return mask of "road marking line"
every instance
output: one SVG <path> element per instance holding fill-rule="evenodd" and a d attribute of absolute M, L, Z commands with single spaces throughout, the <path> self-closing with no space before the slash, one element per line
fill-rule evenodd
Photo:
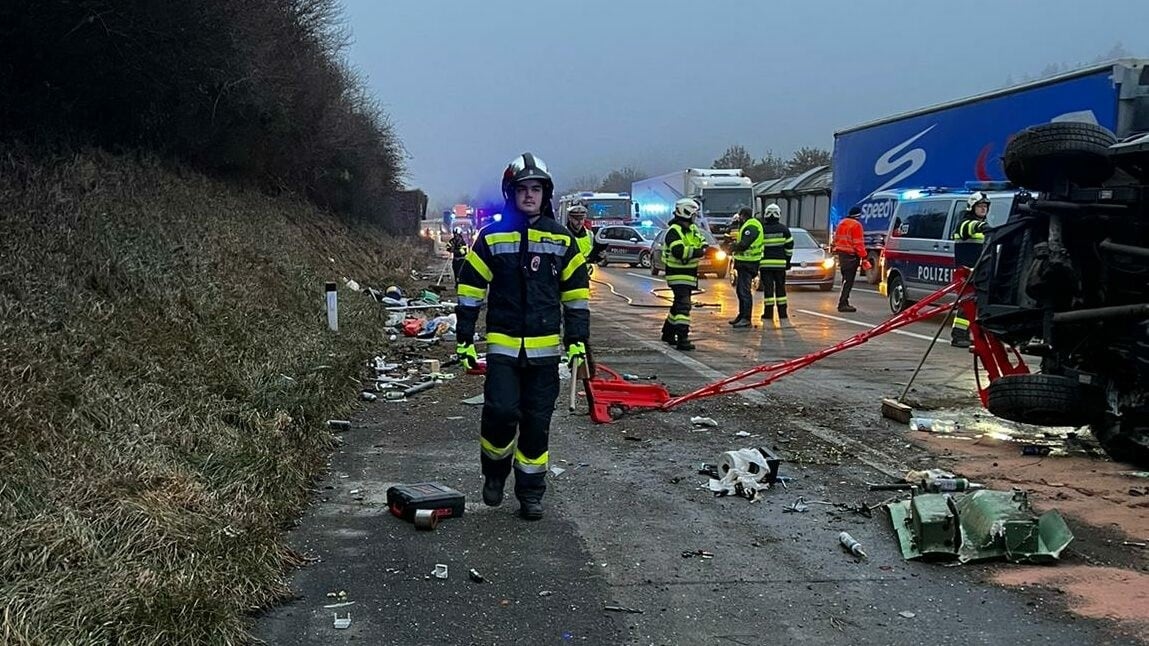
<path fill-rule="evenodd" d="M 797 311 L 806 314 L 864 327 L 871 329 L 877 326 L 861 321 L 851 320 L 846 318 L 830 315 L 803 309 L 795 310 Z M 905 331 L 901 330 L 892 330 L 891 333 L 903 335 L 927 341 L 933 341 L 933 337 Z"/>
<path fill-rule="evenodd" d="M 646 275 L 640 274 L 633 272 L 626 272 L 627 275 L 658 281 L 665 282 L 665 279 L 657 277 L 650 275 Z"/>
<path fill-rule="evenodd" d="M 836 446 L 849 447 L 861 462 L 890 477 L 901 477 L 907 470 L 898 459 L 847 436 L 798 418 L 786 419 L 790 424 Z M 630 337 L 648 349 L 661 353 L 695 372 L 704 378 L 714 381 L 727 378 L 729 375 L 722 374 L 703 363 L 665 345 L 640 336 L 618 323 L 610 322 L 609 326 Z M 770 403 L 767 397 L 754 390 L 743 390 L 736 394 L 756 404 L 765 405 Z"/>

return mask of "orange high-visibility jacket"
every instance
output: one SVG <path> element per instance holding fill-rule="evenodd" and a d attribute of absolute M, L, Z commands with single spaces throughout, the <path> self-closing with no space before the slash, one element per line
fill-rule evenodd
<path fill-rule="evenodd" d="M 864 243 L 862 223 L 856 218 L 848 217 L 842 220 L 837 227 L 834 235 L 833 252 L 851 254 L 863 259 L 867 258 L 868 254 Z"/>

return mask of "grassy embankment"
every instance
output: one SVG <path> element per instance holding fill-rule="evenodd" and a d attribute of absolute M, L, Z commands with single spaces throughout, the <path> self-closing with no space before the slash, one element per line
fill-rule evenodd
<path fill-rule="evenodd" d="M 323 423 L 353 407 L 362 361 L 378 351 L 384 312 L 371 299 L 342 288 L 341 276 L 380 288 L 402 280 L 427 255 L 419 245 L 341 224 L 300 201 L 241 190 L 153 160 L 91 152 L 48 163 L 31 162 L 17 151 L 3 150 L 0 163 L 0 644 L 197 644 L 245 642 L 245 613 L 287 595 L 284 566 L 301 558 L 287 547 L 281 530 L 298 514 L 334 440 Z M 340 281 L 341 333 L 326 330 L 322 284 L 329 279 Z"/>

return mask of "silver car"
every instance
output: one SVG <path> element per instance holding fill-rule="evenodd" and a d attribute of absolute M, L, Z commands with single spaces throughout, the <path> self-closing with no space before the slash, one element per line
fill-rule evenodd
<path fill-rule="evenodd" d="M 810 235 L 808 231 L 801 228 L 791 227 L 790 231 L 794 240 L 794 246 L 791 267 L 786 274 L 786 282 L 788 286 L 816 286 L 822 291 L 830 291 L 834 285 L 836 273 L 836 262 L 834 257 Z M 737 273 L 733 271 L 733 260 L 730 261 L 731 284 L 735 282 Z M 754 290 L 758 289 L 758 277 L 754 278 Z"/>

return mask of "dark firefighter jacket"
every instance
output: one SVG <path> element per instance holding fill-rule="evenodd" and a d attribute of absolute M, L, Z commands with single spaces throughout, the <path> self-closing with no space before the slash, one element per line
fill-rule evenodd
<path fill-rule="evenodd" d="M 589 335 L 589 280 L 585 261 L 569 231 L 551 217 L 540 216 L 531 224 L 522 216 L 512 215 L 480 229 L 459 275 L 456 334 L 460 342 L 472 342 L 480 308 L 487 305 L 487 324 L 488 358 L 500 357 L 513 360 L 524 356 L 530 364 L 556 363 L 562 355 L 561 343 L 585 342 Z M 560 339 L 561 330 L 565 330 L 565 338 Z"/>

